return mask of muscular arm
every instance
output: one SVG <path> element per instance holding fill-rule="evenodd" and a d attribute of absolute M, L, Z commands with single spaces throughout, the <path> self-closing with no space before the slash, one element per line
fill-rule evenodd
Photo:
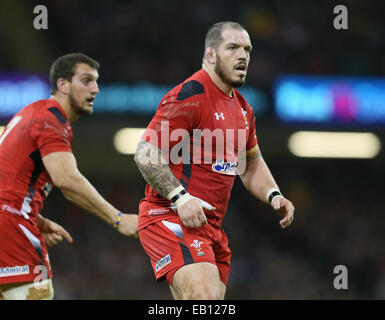
<path fill-rule="evenodd" d="M 166 198 L 169 193 L 177 187 L 181 185 L 172 172 L 168 164 L 163 156 L 162 152 L 159 148 L 144 140 L 140 140 L 138 144 L 135 156 L 135 161 L 142 175 L 148 184 L 152 186 L 160 195 Z"/>
<path fill-rule="evenodd" d="M 265 203 L 269 204 L 266 198 L 266 193 L 272 188 L 278 188 L 278 187 L 266 163 L 263 158 L 257 144 L 257 146 L 248 151 L 246 156 L 247 158 L 246 169 L 244 173 L 240 177 L 244 186 L 251 194 Z"/>
<path fill-rule="evenodd" d="M 167 198 L 170 192 L 181 186 L 180 182 L 176 179 L 164 157 L 161 150 L 157 147 L 148 142 L 141 140 L 138 145 L 135 157 L 135 161 L 137 164 L 139 169 L 147 183 L 153 187 L 162 197 Z M 188 201 L 184 202 L 184 204 L 179 206 L 175 203 L 178 208 L 178 214 L 183 224 L 187 227 L 196 228 L 208 222 L 202 208 L 201 202 L 197 199 L 192 199 L 188 193 L 183 196 L 188 196 Z M 209 205 L 211 208 L 208 210 L 213 210 L 216 208 Z"/>
<path fill-rule="evenodd" d="M 117 215 L 119 211 L 104 199 L 84 176 L 78 171 L 75 157 L 69 152 L 55 152 L 47 155 L 42 159 L 45 167 L 47 170 L 53 182 L 62 192 L 65 198 L 66 198 L 78 206 L 93 213 L 110 225 L 114 225 Z"/>
<path fill-rule="evenodd" d="M 286 228 L 292 223 L 294 215 L 294 206 L 290 201 L 282 196 L 278 196 L 274 197 L 271 203 L 266 199 L 266 195 L 269 190 L 273 188 L 279 189 L 267 165 L 262 156 L 258 146 L 257 145 L 246 153 L 246 158 L 247 160 L 245 172 L 240 177 L 246 189 L 253 195 L 265 203 L 270 205 L 283 219 L 281 219 L 280 224 L 282 228 Z"/>

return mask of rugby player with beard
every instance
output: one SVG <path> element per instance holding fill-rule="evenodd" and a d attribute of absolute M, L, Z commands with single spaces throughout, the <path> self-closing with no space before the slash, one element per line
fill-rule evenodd
<path fill-rule="evenodd" d="M 233 22 L 221 22 L 211 26 L 206 35 L 202 69 L 197 72 L 166 94 L 138 144 L 135 160 L 142 175 L 147 182 L 145 198 L 141 200 L 139 207 L 138 233 L 142 246 L 149 257 L 157 280 L 167 280 L 174 299 L 224 299 L 230 270 L 231 253 L 226 235 L 221 226 L 226 212 L 235 177 L 238 173 L 247 190 L 254 196 L 269 205 L 281 216 L 280 224 L 283 229 L 292 223 L 294 215 L 294 205 L 283 196 L 260 152 L 255 127 L 254 111 L 236 88 L 245 83 L 252 47 L 248 33 L 240 24 Z M 213 145 L 197 144 L 197 132 L 217 133 Z M 176 157 L 175 147 L 184 154 L 181 158 Z M 193 150 L 192 154 L 186 154 L 186 150 Z M 217 152 L 226 149 L 225 153 Z M 213 159 L 208 163 L 207 158 Z"/>

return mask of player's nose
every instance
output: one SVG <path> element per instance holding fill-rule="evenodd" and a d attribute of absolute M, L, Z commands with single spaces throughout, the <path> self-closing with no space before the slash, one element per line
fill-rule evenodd
<path fill-rule="evenodd" d="M 238 53 L 237 58 L 240 60 L 247 60 L 247 54 L 245 48 L 241 47 L 239 48 L 238 49 Z"/>
<path fill-rule="evenodd" d="M 93 86 L 91 88 L 91 92 L 94 96 L 95 95 L 99 93 L 99 88 L 97 82 L 95 82 Z"/>

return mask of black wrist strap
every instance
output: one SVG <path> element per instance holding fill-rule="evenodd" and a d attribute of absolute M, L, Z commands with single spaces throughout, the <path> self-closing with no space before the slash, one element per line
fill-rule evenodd
<path fill-rule="evenodd" d="M 171 202 L 174 203 L 181 197 L 188 192 L 185 191 L 187 190 L 183 190 L 178 193 L 178 194 L 171 198 Z"/>
<path fill-rule="evenodd" d="M 269 203 L 271 203 L 274 197 L 279 195 L 283 195 L 278 191 L 275 191 L 271 193 L 268 200 L 269 200 Z"/>

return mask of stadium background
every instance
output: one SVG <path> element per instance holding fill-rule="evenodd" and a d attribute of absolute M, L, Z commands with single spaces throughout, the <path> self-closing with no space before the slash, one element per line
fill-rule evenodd
<path fill-rule="evenodd" d="M 46 76 L 50 65 L 56 57 L 71 52 L 83 52 L 101 61 L 100 84 L 104 85 L 116 83 L 130 85 L 143 81 L 156 85 L 177 84 L 201 67 L 205 31 L 216 21 L 233 20 L 242 23 L 249 32 L 254 47 L 246 83 L 265 93 L 265 109 L 256 119 L 257 133 L 264 156 L 284 194 L 293 201 L 296 208 L 294 224 L 286 230 L 281 230 L 274 212 L 248 194 L 237 178 L 224 224 L 233 254 L 227 299 L 385 299 L 384 217 L 382 196 L 385 172 L 383 151 L 373 159 L 320 159 L 295 157 L 287 149 L 287 139 L 298 127 L 280 122 L 274 114 L 273 83 L 282 74 L 363 76 L 383 76 L 385 71 L 384 38 L 384 13 L 375 1 L 205 1 L 91 1 L 57 0 L 36 2 L 21 1 L 2 1 L 0 13 L 0 72 L 35 72 Z M 72 245 L 62 243 L 49 250 L 53 270 L 56 299 L 171 299 L 166 282 L 156 284 L 149 262 L 138 241 L 124 238 L 93 216 L 77 208 L 64 199 L 60 191 L 55 190 L 50 194 L 42 213 L 47 217 L 62 224 L 71 232 L 75 241 Z M 137 212 L 138 201 L 143 197 L 145 183 L 133 162 L 133 156 L 118 154 L 112 143 L 114 134 L 122 127 L 145 127 L 152 115 L 125 111 L 120 114 L 96 113 L 73 123 L 74 133 L 73 148 L 80 170 L 111 203 L 127 212 Z M 344 3 L 349 11 L 349 29 L 336 31 L 333 27 L 333 6 Z M 349 272 L 349 290 L 334 290 L 333 284 L 335 265 L 345 265 Z M 48 7 L 48 30 L 35 30 L 32 23 L 34 18 L 33 9 L 39 3 Z M 383 128 L 377 126 L 370 131 L 375 132 L 385 144 Z M 347 129 L 330 126 L 335 131 Z M 4 125 L 8 119 L 2 118 L 0 125 Z"/>

